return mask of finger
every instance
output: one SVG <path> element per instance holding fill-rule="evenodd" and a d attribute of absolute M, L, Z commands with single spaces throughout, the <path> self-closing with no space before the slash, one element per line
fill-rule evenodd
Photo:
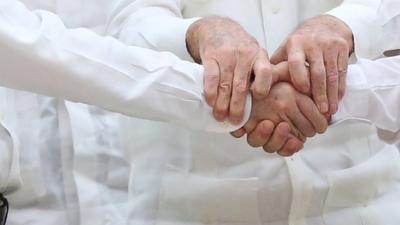
<path fill-rule="evenodd" d="M 249 121 L 244 125 L 244 129 L 245 129 L 247 134 L 248 134 L 254 131 L 254 130 L 258 124 L 259 122 L 256 120 L 250 117 Z"/>
<path fill-rule="evenodd" d="M 204 61 L 204 84 L 205 98 L 207 103 L 212 107 L 214 107 L 217 97 L 218 93 L 218 89 L 220 77 L 220 71 L 219 66 L 216 60 L 212 59 L 207 59 L 205 60 Z"/>
<path fill-rule="evenodd" d="M 275 125 L 271 122 L 273 121 L 266 120 L 260 122 L 255 129 L 255 130 L 248 135 L 247 140 L 248 144 L 253 147 L 260 147 L 267 143 L 271 136 L 274 130 Z"/>
<path fill-rule="evenodd" d="M 219 121 L 223 121 L 227 117 L 231 98 L 232 86 L 234 71 L 236 64 L 236 58 L 231 54 L 224 54 L 228 56 L 221 56 L 221 60 L 219 62 L 220 69 L 221 75 L 218 90 L 218 94 L 215 106 L 214 107 L 214 117 Z"/>
<path fill-rule="evenodd" d="M 309 97 L 302 95 L 303 96 L 298 96 L 296 100 L 298 108 L 307 119 L 309 121 L 310 121 L 316 132 L 321 134 L 325 132 L 327 128 L 328 124 L 328 122 L 325 116 L 319 112 L 318 108 L 315 104 Z"/>
<path fill-rule="evenodd" d="M 275 51 L 270 60 L 271 63 L 275 65 L 285 61 L 287 61 L 287 52 L 285 46 L 282 46 L 280 47 Z"/>
<path fill-rule="evenodd" d="M 327 75 L 326 79 L 327 89 L 327 94 L 329 105 L 328 103 L 329 107 L 328 113 L 332 114 L 336 113 L 338 106 L 338 93 L 339 93 L 338 89 L 339 85 L 338 64 L 338 56 L 339 52 L 337 48 L 333 48 L 328 50 L 324 53 L 325 64 Z"/>
<path fill-rule="evenodd" d="M 234 72 L 233 85 L 232 95 L 230 103 L 229 110 L 230 121 L 234 124 L 238 124 L 242 121 L 249 87 L 249 79 L 252 67 L 252 63 L 255 56 L 252 52 L 255 52 L 249 50 L 245 48 L 239 48 L 236 68 Z"/>
<path fill-rule="evenodd" d="M 300 133 L 307 137 L 311 137 L 315 136 L 316 132 L 312 124 L 303 114 L 298 108 L 298 106 L 295 108 L 294 108 L 287 113 L 288 117 L 291 122 Z"/>
<path fill-rule="evenodd" d="M 280 63 L 272 66 L 272 76 L 273 74 L 272 85 L 273 85 L 278 82 L 286 82 L 290 83 L 291 81 L 289 69 L 288 64 L 287 62 L 282 62 Z"/>
<path fill-rule="evenodd" d="M 240 138 L 246 134 L 246 130 L 243 128 L 241 128 L 233 132 L 231 132 L 231 135 L 236 138 Z"/>
<path fill-rule="evenodd" d="M 270 139 L 263 147 L 265 151 L 269 153 L 273 153 L 281 149 L 286 142 L 289 136 L 290 131 L 290 127 L 288 123 L 283 122 L 279 124 L 278 125 L 274 131 L 271 138 Z"/>
<path fill-rule="evenodd" d="M 310 90 L 310 82 L 308 72 L 308 70 L 306 66 L 306 56 L 302 49 L 293 48 L 289 51 L 288 56 L 288 60 L 289 70 L 291 77 L 292 82 L 295 88 L 301 92 L 304 93 L 308 93 Z"/>
<path fill-rule="evenodd" d="M 312 88 L 312 92 L 313 98 L 317 105 L 321 113 L 327 113 L 329 109 L 328 104 L 328 102 L 326 90 L 326 72 L 324 62 L 323 54 L 319 51 L 315 51 L 315 52 L 310 53 L 309 57 L 311 78 Z"/>
<path fill-rule="evenodd" d="M 252 92 L 253 96 L 257 99 L 261 99 L 266 98 L 268 94 L 272 84 L 272 66 L 269 61 L 267 53 L 263 48 L 262 50 L 260 50 L 254 63 L 253 70 L 255 75 L 255 79 L 251 87 Z"/>
<path fill-rule="evenodd" d="M 345 94 L 346 84 L 347 71 L 348 67 L 349 59 L 348 50 L 349 49 L 345 48 L 340 51 L 339 50 L 338 61 L 338 67 L 339 79 L 338 96 L 339 100 L 341 100 Z"/>
<path fill-rule="evenodd" d="M 304 142 L 297 138 L 297 137 L 290 135 L 289 136 L 288 140 L 285 144 L 278 152 L 279 155 L 286 157 L 291 156 L 299 151 L 304 148 Z"/>

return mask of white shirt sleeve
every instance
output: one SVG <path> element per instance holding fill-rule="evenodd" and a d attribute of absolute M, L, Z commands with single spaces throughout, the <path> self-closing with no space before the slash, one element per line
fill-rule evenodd
<path fill-rule="evenodd" d="M 203 68 L 198 65 L 183 61 L 169 53 L 161 53 L 137 47 L 129 47 L 112 37 L 101 37 L 86 29 L 67 29 L 56 15 L 42 10 L 30 11 L 20 2 L 13 0 L 1 0 L 0 5 L 0 85 L 7 87 L 99 106 L 103 108 L 130 116 L 174 123 L 185 127 L 215 132 L 227 132 L 235 130 L 242 125 L 234 126 L 227 123 L 217 123 L 212 116 L 211 109 L 206 103 L 203 97 Z"/>
<path fill-rule="evenodd" d="M 375 59 L 383 55 L 384 51 L 400 48 L 400 43 L 395 36 L 397 32 L 395 18 L 400 15 L 400 4 L 398 0 L 345 0 L 341 5 L 327 13 L 340 19 L 346 23 L 351 29 L 353 31 L 355 48 L 355 54 L 357 58 L 362 58 Z"/>
<path fill-rule="evenodd" d="M 172 52 L 182 59 L 192 61 L 192 59 L 187 50 L 186 45 L 186 34 L 188 29 L 192 23 L 200 18 L 182 18 L 183 4 L 181 0 L 123 0 L 117 9 L 124 8 L 124 10 L 120 10 L 113 13 L 116 17 L 111 22 L 108 31 L 109 33 L 128 45 L 134 45 L 148 48 L 160 51 L 167 51 Z"/>
<path fill-rule="evenodd" d="M 395 57 L 391 57 L 373 61 L 365 59 L 360 59 L 358 63 L 350 66 L 348 73 L 348 81 L 346 93 L 340 105 L 339 110 L 332 118 L 332 123 L 337 123 L 344 120 L 352 119 L 363 120 L 371 123 L 382 129 L 394 133 L 400 132 L 400 56 Z"/>

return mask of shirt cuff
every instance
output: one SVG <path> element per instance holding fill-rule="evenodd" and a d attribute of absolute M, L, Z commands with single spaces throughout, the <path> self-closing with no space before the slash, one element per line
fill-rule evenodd
<path fill-rule="evenodd" d="M 347 86 L 351 90 L 346 90 L 345 95 L 340 103 L 339 108 L 337 113 L 332 116 L 331 125 L 335 124 L 340 123 L 346 120 L 351 120 L 370 121 L 367 119 L 368 113 L 369 102 L 363 90 L 364 89 L 352 89 L 352 87 L 361 87 L 366 85 L 367 81 L 364 76 L 351 76 L 357 74 L 363 74 L 362 70 L 358 65 L 353 65 L 348 68 Z"/>
<path fill-rule="evenodd" d="M 377 10 L 378 6 L 374 7 L 370 6 L 370 7 L 364 5 L 351 3 L 343 3 L 343 4 L 326 13 L 329 15 L 336 17 L 341 20 L 349 26 L 353 33 L 354 39 L 354 44 L 355 56 L 358 58 L 363 58 L 374 59 L 382 55 L 383 51 L 381 42 L 383 38 L 382 35 L 382 27 L 379 21 Z"/>
<path fill-rule="evenodd" d="M 211 107 L 208 107 L 208 109 L 206 117 L 208 118 L 212 118 L 210 121 L 210 119 L 206 119 L 204 125 L 204 130 L 208 131 L 209 132 L 224 133 L 236 131 L 244 126 L 250 118 L 252 106 L 252 99 L 251 94 L 248 94 L 246 102 L 246 105 L 242 122 L 238 125 L 234 125 L 227 119 L 223 122 L 219 122 L 214 119 L 213 116 Z"/>

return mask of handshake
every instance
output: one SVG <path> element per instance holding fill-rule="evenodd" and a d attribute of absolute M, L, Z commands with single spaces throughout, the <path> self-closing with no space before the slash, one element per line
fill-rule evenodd
<path fill-rule="evenodd" d="M 325 15 L 310 19 L 303 24 L 288 37 L 270 59 L 266 51 L 260 47 L 256 39 L 249 34 L 237 23 L 228 18 L 218 17 L 209 17 L 201 19 L 189 27 L 186 40 L 189 53 L 195 61 L 204 65 L 204 84 L 206 101 L 213 109 L 214 116 L 219 122 L 228 118 L 234 125 L 242 122 L 245 108 L 247 94 L 252 93 L 252 106 L 250 118 L 242 128 L 231 134 L 238 138 L 247 134 L 248 144 L 254 147 L 263 147 L 266 152 L 272 153 L 276 152 L 283 156 L 289 156 L 302 149 L 306 139 L 326 131 L 330 116 L 338 110 L 338 103 L 344 94 L 347 69 L 349 57 L 353 50 L 353 38 L 352 31 L 340 20 L 334 17 Z"/>

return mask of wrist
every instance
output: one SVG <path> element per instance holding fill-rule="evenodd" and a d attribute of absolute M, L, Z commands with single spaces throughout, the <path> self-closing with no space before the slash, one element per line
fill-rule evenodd
<path fill-rule="evenodd" d="M 332 29 L 333 29 L 347 42 L 349 49 L 349 54 L 352 54 L 354 51 L 354 38 L 353 33 L 351 29 L 345 22 L 338 18 L 334 16 L 330 15 L 326 15 L 326 17 L 328 17 L 335 21 L 333 24 Z"/>

